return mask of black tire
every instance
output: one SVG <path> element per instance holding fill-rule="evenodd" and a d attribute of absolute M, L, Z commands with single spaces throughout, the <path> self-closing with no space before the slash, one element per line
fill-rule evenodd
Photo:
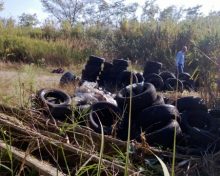
<path fill-rule="evenodd" d="M 177 119 L 177 121 L 180 121 L 180 115 L 176 107 L 172 105 L 164 104 L 165 105 L 160 105 L 152 106 L 147 108 L 142 111 L 138 118 L 138 121 L 140 126 L 144 131 L 151 132 L 155 130 L 155 129 L 157 130 L 163 127 L 169 123 L 172 119 Z"/>
<path fill-rule="evenodd" d="M 220 109 L 211 109 L 207 112 L 214 118 L 216 118 L 220 119 Z"/>
<path fill-rule="evenodd" d="M 143 72 L 144 78 L 148 75 L 153 73 L 158 74 L 159 74 L 160 70 L 162 67 L 162 63 L 153 61 L 147 61 L 144 67 L 144 74 Z"/>
<path fill-rule="evenodd" d="M 115 65 L 125 67 L 127 68 L 129 65 L 128 61 L 123 59 L 114 59 L 113 62 L 113 66 L 117 66 Z"/>
<path fill-rule="evenodd" d="M 199 97 L 187 96 L 188 97 L 184 97 L 177 99 L 176 104 L 177 104 L 177 108 L 179 111 L 180 112 L 192 110 L 199 110 L 206 111 L 206 113 L 208 109 L 206 104 L 204 100 L 203 99 Z"/>
<path fill-rule="evenodd" d="M 191 91 L 195 91 L 195 88 L 193 80 L 184 80 L 182 82 L 183 84 L 183 88 L 188 91 L 191 92 Z"/>
<path fill-rule="evenodd" d="M 182 137 L 182 132 L 178 122 L 175 120 L 171 120 L 167 125 L 162 128 L 155 131 L 151 133 L 145 135 L 147 140 L 148 144 L 155 146 L 162 146 L 166 148 L 172 148 L 173 146 L 174 132 L 176 128 L 176 133 L 177 143 Z"/>
<path fill-rule="evenodd" d="M 85 68 L 83 68 L 87 71 L 85 72 L 93 73 L 93 72 L 97 73 L 98 71 L 98 73 L 101 71 L 101 67 L 97 66 L 85 65 Z"/>
<path fill-rule="evenodd" d="M 204 148 L 202 149 L 207 149 L 209 146 L 210 150 L 212 147 L 212 153 L 214 148 L 214 150 L 219 150 L 220 145 L 219 144 L 218 136 L 217 136 L 213 134 L 207 130 L 200 129 L 195 127 L 191 127 L 188 122 L 188 116 L 183 114 L 181 120 L 182 120 L 181 125 L 182 130 L 189 136 L 188 143 L 187 145 L 189 145 Z"/>
<path fill-rule="evenodd" d="M 151 61 L 147 61 L 145 64 L 144 70 L 146 70 L 146 71 L 151 68 L 155 70 L 160 70 L 162 67 L 162 63 L 161 62 Z"/>
<path fill-rule="evenodd" d="M 182 117 L 183 115 L 185 119 L 186 117 L 187 123 L 187 124 L 191 126 L 191 127 L 195 127 L 201 129 L 208 129 L 210 125 L 209 122 L 211 117 L 210 116 L 208 113 L 200 110 L 193 110 L 189 111 L 184 111 L 181 116 Z"/>
<path fill-rule="evenodd" d="M 46 105 L 50 107 L 54 108 L 62 106 L 70 106 L 71 102 L 71 99 L 69 95 L 64 92 L 60 90 L 54 89 L 41 89 L 37 94 L 37 95 L 42 102 Z"/>
<path fill-rule="evenodd" d="M 182 72 L 184 73 L 180 73 L 178 76 L 178 79 L 181 80 L 185 80 L 186 81 L 190 80 L 191 76 L 189 73 L 185 72 Z"/>
<path fill-rule="evenodd" d="M 113 66 L 113 64 L 108 62 L 104 62 L 103 70 L 104 72 L 108 70 L 111 70 Z"/>
<path fill-rule="evenodd" d="M 165 84 L 165 90 L 172 91 L 177 91 L 175 90 L 182 92 L 183 92 L 183 84 L 179 79 L 173 78 L 170 78 L 166 79 L 166 80 L 164 84 Z"/>
<path fill-rule="evenodd" d="M 72 112 L 70 108 L 71 103 L 71 99 L 69 95 L 64 92 L 60 90 L 52 89 L 43 89 L 39 91 L 38 90 L 37 96 L 42 104 L 43 109 L 44 107 L 48 109 L 50 111 L 49 114 L 53 116 L 56 119 L 60 120 L 64 120 L 72 115 Z"/>
<path fill-rule="evenodd" d="M 126 87 L 126 86 L 130 85 L 131 77 L 132 77 L 133 84 L 138 83 L 138 80 L 135 74 L 135 73 L 128 71 L 124 71 L 122 72 L 121 72 L 117 78 L 116 82 L 117 86 L 117 88 L 121 89 L 122 88 Z"/>
<path fill-rule="evenodd" d="M 147 107 L 151 106 L 156 99 L 157 97 L 156 90 L 154 86 L 152 84 L 148 83 L 137 83 L 139 84 L 134 84 L 130 85 L 125 88 L 121 89 L 118 93 L 115 98 L 117 102 L 119 107 L 122 109 L 129 109 L 130 101 L 131 98 L 132 100 L 132 111 L 138 111 L 142 110 Z M 130 97 L 130 89 L 132 89 L 132 97 Z"/>
<path fill-rule="evenodd" d="M 110 103 L 106 102 L 100 102 L 96 103 L 91 106 L 91 110 L 89 116 L 89 124 L 92 129 L 98 133 L 101 133 L 101 126 L 102 123 L 104 134 L 107 135 L 111 135 L 112 131 L 112 125 L 116 123 L 116 121 L 120 119 L 122 114 L 119 108 L 116 106 Z M 101 122 L 101 124 L 99 123 Z"/>
<path fill-rule="evenodd" d="M 91 65 L 89 64 L 94 65 L 100 65 L 106 60 L 103 58 L 92 55 L 88 57 L 90 58 L 89 59 L 87 62 L 88 65 Z"/>
<path fill-rule="evenodd" d="M 139 72 L 135 74 L 137 75 L 136 76 L 138 80 L 138 83 L 142 83 L 144 80 L 143 74 Z"/>
<path fill-rule="evenodd" d="M 76 77 L 73 73 L 69 72 L 66 72 L 65 75 L 64 73 L 60 79 L 60 86 L 63 86 L 69 84 L 73 84 L 75 82 L 76 78 Z"/>
<path fill-rule="evenodd" d="M 169 78 L 176 78 L 175 74 L 171 72 L 167 71 L 163 71 L 165 72 L 162 72 L 158 75 L 162 77 L 160 78 L 162 78 L 164 82 Z"/>
<path fill-rule="evenodd" d="M 152 106 L 161 105 L 165 104 L 164 97 L 161 95 L 157 95 L 157 97 L 155 101 L 153 102 Z"/>
<path fill-rule="evenodd" d="M 128 133 L 129 115 L 125 115 L 120 123 L 118 124 L 116 133 L 116 137 L 121 140 L 126 141 L 128 137 Z M 141 133 L 141 131 L 139 127 L 138 128 L 136 120 L 134 117 L 132 120 L 131 118 L 130 139 L 130 140 L 137 139 L 138 139 Z"/>
<path fill-rule="evenodd" d="M 164 84 L 163 79 L 157 74 L 153 73 L 148 75 L 144 78 L 146 83 L 147 82 L 148 82 L 154 85 L 157 90 L 162 90 L 164 86 Z"/>

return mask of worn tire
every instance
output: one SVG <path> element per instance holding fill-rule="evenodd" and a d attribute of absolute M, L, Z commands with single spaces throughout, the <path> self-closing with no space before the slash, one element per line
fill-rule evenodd
<path fill-rule="evenodd" d="M 138 80 L 138 83 L 140 83 L 144 82 L 144 78 L 142 73 L 138 72 L 137 74 L 136 72 L 136 76 Z"/>
<path fill-rule="evenodd" d="M 169 78 L 176 78 L 175 74 L 171 72 L 167 71 L 164 71 L 162 72 L 158 75 L 162 78 L 164 82 Z"/>
<path fill-rule="evenodd" d="M 147 107 L 151 106 L 156 99 L 157 97 L 156 90 L 154 86 L 152 84 L 148 83 L 139 83 L 137 84 L 133 84 L 126 87 L 120 90 L 117 94 L 115 98 L 117 102 L 119 107 L 122 109 L 129 109 L 130 102 L 130 98 L 132 102 L 132 111 L 138 111 L 142 110 Z M 132 89 L 132 97 L 130 97 L 130 89 Z"/>
<path fill-rule="evenodd" d="M 145 78 L 145 82 L 148 82 L 154 85 L 157 90 L 162 90 L 164 86 L 164 84 L 163 79 L 157 74 L 153 73 L 151 74 L 150 74 L 146 76 L 145 76 L 144 80 Z"/>
<path fill-rule="evenodd" d="M 164 97 L 161 95 L 157 95 L 157 97 L 155 101 L 153 102 L 152 106 L 161 105 L 165 104 Z"/>
<path fill-rule="evenodd" d="M 66 72 L 65 75 L 64 73 L 60 79 L 60 86 L 64 86 L 65 85 L 74 83 L 76 79 L 76 77 L 73 73 L 69 72 Z"/>
<path fill-rule="evenodd" d="M 135 74 L 135 73 L 128 71 L 124 71 L 122 72 L 121 72 L 117 78 L 116 83 L 118 88 L 120 89 L 125 87 L 129 85 L 130 85 L 131 77 L 132 77 L 133 84 L 138 83 L 138 80 Z"/>
<path fill-rule="evenodd" d="M 164 84 L 165 84 L 165 90 L 172 91 L 177 91 L 175 90 L 182 92 L 183 92 L 183 84 L 179 79 L 173 78 L 170 78 L 166 79 L 166 80 Z"/>
<path fill-rule="evenodd" d="M 126 67 L 126 69 L 129 65 L 128 61 L 123 59 L 114 59 L 112 63 L 113 63 L 113 66 L 119 66 Z"/>
<path fill-rule="evenodd" d="M 96 56 L 93 55 L 89 56 L 89 58 L 87 62 L 88 65 L 99 65 L 100 66 L 105 60 L 106 59 Z"/>
<path fill-rule="evenodd" d="M 64 120 L 68 117 L 72 115 L 72 112 L 70 108 L 71 103 L 71 99 L 69 95 L 64 92 L 60 90 L 52 89 L 40 89 L 42 90 L 38 91 L 37 96 L 43 107 L 47 108 L 49 110 L 49 114 L 53 116 L 56 119 L 60 120 Z"/>
<path fill-rule="evenodd" d="M 193 146 L 200 147 L 204 149 L 211 148 L 215 150 L 219 150 L 220 147 L 219 140 L 215 140 L 219 138 L 218 137 L 207 130 L 201 129 L 195 127 L 191 127 L 189 123 L 188 122 L 188 116 L 183 114 L 181 118 L 182 122 L 181 123 L 181 127 L 184 131 L 189 137 L 187 146 L 188 145 Z"/>
<path fill-rule="evenodd" d="M 101 125 L 100 123 L 101 121 L 103 128 L 104 134 L 106 135 L 110 135 L 112 132 L 112 126 L 115 122 L 121 118 L 122 113 L 118 107 L 110 103 L 106 102 L 97 102 L 99 103 L 95 103 L 91 106 L 91 110 L 89 116 L 89 124 L 91 128 L 95 131 L 99 133 L 101 133 Z M 99 121 L 100 119 L 100 122 Z"/>
<path fill-rule="evenodd" d="M 180 121 L 180 115 L 178 111 L 175 106 L 166 104 L 162 105 L 158 105 L 149 107 L 143 110 L 138 117 L 138 122 L 141 128 L 146 131 L 149 132 L 153 132 L 151 131 L 157 130 L 163 127 L 169 123 L 172 119 L 178 119 L 176 120 Z"/>
<path fill-rule="evenodd" d="M 162 146 L 166 148 L 172 148 L 173 146 L 174 132 L 176 128 L 176 135 L 177 143 L 182 137 L 182 132 L 178 122 L 175 120 L 171 120 L 168 124 L 160 129 L 157 130 L 151 133 L 146 134 L 146 139 L 148 143 L 149 144 L 155 146 Z"/>
<path fill-rule="evenodd" d="M 206 113 L 208 109 L 206 104 L 204 100 L 201 98 L 199 97 L 187 96 L 185 97 L 183 97 L 176 100 L 178 101 L 174 102 L 175 105 L 175 103 L 177 104 L 177 108 L 179 111 L 180 112 L 191 110 L 199 110 L 206 111 Z"/>

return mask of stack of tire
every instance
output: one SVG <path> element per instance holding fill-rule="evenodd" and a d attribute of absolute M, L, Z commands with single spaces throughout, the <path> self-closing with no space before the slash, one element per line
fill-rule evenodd
<path fill-rule="evenodd" d="M 102 67 L 102 65 L 105 60 L 106 59 L 102 58 L 95 56 L 93 56 L 93 55 L 89 57 L 89 59 L 86 64 L 84 69 L 82 71 L 82 76 L 81 78 L 83 81 L 96 82 L 99 75 L 101 71 Z"/>
<path fill-rule="evenodd" d="M 103 70 L 101 72 L 99 77 L 99 81 L 98 82 L 99 86 L 103 87 L 107 87 L 111 86 L 109 85 L 111 82 L 111 77 L 113 64 L 108 62 L 104 62 Z"/>
<path fill-rule="evenodd" d="M 155 146 L 162 145 L 166 147 L 172 147 L 174 130 L 176 127 L 177 131 L 177 141 L 181 138 L 182 134 L 181 129 L 179 125 L 180 120 L 180 116 L 178 111 L 175 106 L 166 104 L 165 105 L 163 97 L 157 94 L 155 88 L 152 84 L 148 83 L 140 83 L 136 84 L 133 84 L 121 89 L 115 98 L 118 104 L 119 110 L 120 108 L 124 115 L 121 121 L 118 126 L 117 137 L 122 140 L 127 140 L 128 129 L 129 113 L 131 117 L 131 139 L 135 139 L 141 141 L 140 137 L 141 131 L 144 132 L 148 143 Z"/>
<path fill-rule="evenodd" d="M 116 85 L 118 76 L 122 73 L 122 72 L 127 70 L 129 64 L 127 60 L 121 59 L 114 59 L 112 63 L 113 65 L 111 71 L 111 75 L 109 75 L 110 77 L 111 83 L 114 88 Z"/>
<path fill-rule="evenodd" d="M 162 63 L 154 61 L 147 61 L 144 67 L 144 71 L 143 75 L 145 79 L 149 74 L 156 73 L 154 74 L 159 74 L 161 69 L 162 69 Z"/>
<path fill-rule="evenodd" d="M 127 81 L 130 77 L 131 76 L 135 77 L 134 80 L 137 81 L 136 75 L 135 75 L 132 73 L 127 71 L 127 68 L 129 64 L 127 60 L 121 59 L 114 59 L 112 63 L 105 62 L 104 65 L 103 69 L 99 77 L 99 85 L 109 89 L 110 90 L 114 89 L 117 87 L 117 83 L 120 86 L 122 86 Z M 124 83 L 123 82 L 124 80 Z"/>
<path fill-rule="evenodd" d="M 153 84 L 155 86 L 156 90 L 160 91 L 163 90 L 164 86 L 164 83 L 162 79 L 159 75 L 160 72 L 162 68 L 162 63 L 153 61 L 147 61 L 144 67 L 144 71 L 143 75 L 144 79 L 144 82 Z"/>
<path fill-rule="evenodd" d="M 208 112 L 208 110 L 204 100 L 198 97 L 188 96 L 187 97 L 183 97 L 178 99 L 176 103 L 178 109 L 181 114 L 181 128 L 183 132 L 187 137 L 187 141 L 186 145 L 193 148 L 200 148 L 202 152 L 203 151 L 209 150 L 210 151 L 215 151 L 220 149 L 220 143 L 218 139 L 218 136 L 216 132 L 218 127 L 215 125 L 217 121 L 213 121 L 214 116 L 212 118 L 213 111 Z"/>

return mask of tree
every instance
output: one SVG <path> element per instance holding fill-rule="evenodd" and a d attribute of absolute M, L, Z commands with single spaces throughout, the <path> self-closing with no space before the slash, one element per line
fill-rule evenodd
<path fill-rule="evenodd" d="M 1 12 L 4 8 L 4 2 L 1 1 L 0 4 L 0 10 Z"/>
<path fill-rule="evenodd" d="M 46 11 L 54 16 L 60 23 L 63 21 L 68 21 L 71 26 L 73 26 L 80 18 L 80 17 L 83 13 L 86 2 L 87 1 L 73 0 L 41 0 L 41 2 L 45 10 Z"/>
<path fill-rule="evenodd" d="M 45 10 L 46 11 L 53 15 L 61 24 L 63 20 L 64 21 L 67 21 L 73 28 L 73 25 L 78 23 L 79 22 L 86 24 L 118 24 L 118 21 L 120 21 L 125 18 L 131 17 L 133 18 L 137 9 L 138 5 L 137 3 L 127 4 L 126 5 L 125 0 L 111 0 L 109 3 L 104 0 L 41 0 L 43 6 Z"/>
<path fill-rule="evenodd" d="M 87 20 L 86 23 L 92 23 L 104 25 L 109 25 L 107 24 L 114 25 L 118 25 L 119 23 L 125 19 L 135 19 L 136 17 L 136 12 L 138 7 L 138 3 L 133 3 L 127 4 L 126 5 L 125 0 L 111 0 L 109 3 L 103 0 L 97 0 L 92 3 L 90 3 L 90 7 L 86 7 L 87 13 L 84 15 L 88 15 L 83 18 Z"/>
<path fill-rule="evenodd" d="M 39 22 L 37 18 L 37 15 L 35 14 L 30 14 L 22 13 L 21 17 L 20 15 L 19 18 L 19 24 L 24 27 L 31 27 L 36 26 Z"/>
<path fill-rule="evenodd" d="M 183 10 L 186 12 L 186 18 L 189 19 L 194 19 L 202 15 L 202 13 L 200 12 L 202 5 L 198 5 L 193 7 L 191 7 Z"/>
<path fill-rule="evenodd" d="M 158 14 L 159 10 L 159 9 L 158 5 L 155 5 L 155 1 L 157 0 L 146 0 L 144 6 L 142 8 L 143 11 L 141 15 L 141 19 L 142 21 L 151 20 L 155 19 L 156 14 Z"/>
<path fill-rule="evenodd" d="M 162 21 L 170 20 L 177 21 L 180 19 L 181 19 L 182 15 L 182 8 L 179 8 L 179 10 L 176 6 L 172 5 L 173 6 L 170 6 L 166 8 L 162 11 L 160 13 L 159 20 Z"/>

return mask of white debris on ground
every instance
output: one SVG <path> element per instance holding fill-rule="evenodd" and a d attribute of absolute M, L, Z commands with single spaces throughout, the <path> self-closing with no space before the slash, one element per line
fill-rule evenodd
<path fill-rule="evenodd" d="M 108 102 L 117 106 L 117 102 L 113 99 L 114 95 L 109 92 L 105 91 L 99 89 L 97 83 L 93 82 L 91 82 L 85 81 L 81 86 L 76 89 L 73 99 L 73 101 L 75 101 L 77 105 L 83 105 L 90 104 L 90 105 L 97 102 L 103 101 Z"/>

